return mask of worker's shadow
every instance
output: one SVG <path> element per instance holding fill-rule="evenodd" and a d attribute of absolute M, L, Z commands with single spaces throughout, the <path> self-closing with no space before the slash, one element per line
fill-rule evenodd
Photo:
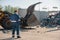
<path fill-rule="evenodd" d="M 24 32 L 28 32 L 30 30 L 34 30 L 36 28 L 22 28 L 21 31 Z"/>

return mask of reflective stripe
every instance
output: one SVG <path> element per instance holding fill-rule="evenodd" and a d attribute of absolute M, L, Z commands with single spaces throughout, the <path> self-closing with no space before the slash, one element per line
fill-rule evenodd
<path fill-rule="evenodd" d="M 17 22 L 18 21 L 12 20 L 9 21 L 13 22 Z"/>
<path fill-rule="evenodd" d="M 16 21 L 10 21 L 13 22 L 18 22 Z"/>
<path fill-rule="evenodd" d="M 9 20 L 12 22 L 18 22 L 14 20 L 13 20 Z M 20 19 L 17 21 L 22 21 Z"/>

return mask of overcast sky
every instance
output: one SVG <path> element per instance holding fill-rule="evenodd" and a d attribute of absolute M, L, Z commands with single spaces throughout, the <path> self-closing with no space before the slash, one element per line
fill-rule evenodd
<path fill-rule="evenodd" d="M 43 11 L 44 10 L 44 11 L 53 10 L 60 10 L 60 0 L 0 0 L 0 5 L 5 6 L 5 5 L 9 5 L 18 7 L 26 9 L 27 8 L 32 4 L 39 2 L 43 2 L 42 3 L 36 6 L 35 9 L 35 10 L 39 10 Z M 54 9 L 51 7 L 55 6 L 59 8 L 58 9 Z M 48 9 L 41 9 L 43 8 L 47 8 Z"/>

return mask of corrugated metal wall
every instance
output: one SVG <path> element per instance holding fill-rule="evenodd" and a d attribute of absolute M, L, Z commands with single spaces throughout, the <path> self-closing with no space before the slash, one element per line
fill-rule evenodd
<path fill-rule="evenodd" d="M 34 11 L 32 16 L 28 19 L 28 24 L 32 25 L 30 24 L 34 25 L 38 24 L 36 25 L 40 24 L 40 21 L 44 18 L 45 18 L 49 15 L 48 12 L 42 11 Z M 25 17 L 27 11 L 25 10 L 27 9 L 20 9 L 19 11 L 19 15 L 22 15 L 20 16 Z"/>

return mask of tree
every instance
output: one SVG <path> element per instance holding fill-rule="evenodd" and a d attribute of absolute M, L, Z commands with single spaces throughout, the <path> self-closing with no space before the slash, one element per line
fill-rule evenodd
<path fill-rule="evenodd" d="M 2 10 L 2 6 L 0 4 L 0 12 Z"/>
<path fill-rule="evenodd" d="M 7 11 L 11 13 L 13 13 L 15 12 L 13 11 L 18 9 L 18 7 L 13 7 L 9 5 L 7 6 L 5 6 L 5 11 Z"/>

